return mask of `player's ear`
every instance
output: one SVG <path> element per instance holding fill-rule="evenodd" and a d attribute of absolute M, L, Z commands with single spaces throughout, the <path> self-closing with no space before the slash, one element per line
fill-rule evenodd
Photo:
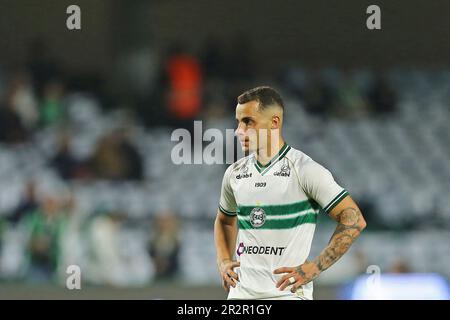
<path fill-rule="evenodd" d="M 281 120 L 279 116 L 278 115 L 274 115 L 273 117 L 272 115 L 272 124 L 271 128 L 274 129 L 278 129 L 280 128 Z"/>

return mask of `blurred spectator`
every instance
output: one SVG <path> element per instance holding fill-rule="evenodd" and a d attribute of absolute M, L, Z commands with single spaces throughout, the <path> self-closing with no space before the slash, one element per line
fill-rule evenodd
<path fill-rule="evenodd" d="M 66 219 L 64 231 L 59 240 L 60 252 L 58 270 L 57 269 L 59 281 L 64 284 L 67 277 L 66 269 L 70 265 L 78 265 L 82 270 L 86 263 L 86 254 L 85 254 L 88 241 L 86 236 L 87 232 L 88 220 L 85 212 L 81 210 L 81 209 L 72 190 L 70 190 L 68 198 L 63 201 L 62 205 L 62 209 L 65 213 Z"/>
<path fill-rule="evenodd" d="M 61 75 L 61 73 L 57 65 L 55 57 L 52 56 L 48 47 L 44 40 L 38 38 L 33 41 L 30 45 L 28 52 L 29 57 L 28 60 L 27 67 L 31 74 L 32 78 L 33 85 L 39 98 L 43 97 L 44 86 L 52 79 Z"/>
<path fill-rule="evenodd" d="M 394 91 L 389 85 L 387 81 L 382 76 L 378 76 L 375 81 L 373 86 L 368 94 L 368 98 L 371 104 L 371 108 L 374 113 L 379 114 L 391 113 L 391 112 L 395 111 L 395 107 L 397 99 Z"/>
<path fill-rule="evenodd" d="M 62 209 L 58 200 L 51 197 L 45 197 L 40 208 L 39 208 L 27 218 L 26 224 L 29 230 L 28 255 L 28 267 L 27 278 L 31 281 L 35 281 L 39 282 L 46 281 L 52 281 L 57 269 L 61 252 L 60 249 L 60 238 L 63 233 L 66 221 L 66 217 Z"/>
<path fill-rule="evenodd" d="M 35 182 L 31 181 L 26 184 L 25 194 L 22 199 L 17 208 L 13 212 L 9 219 L 13 224 L 19 223 L 22 219 L 31 214 L 35 212 L 38 208 L 38 203 L 36 197 L 36 187 Z"/>
<path fill-rule="evenodd" d="M 26 141 L 28 137 L 28 133 L 26 129 L 23 125 L 19 115 L 17 113 L 13 105 L 8 103 L 4 104 L 0 104 L 0 142 L 11 144 L 17 144 L 22 143 Z"/>
<path fill-rule="evenodd" d="M 125 218 L 124 214 L 120 212 L 106 212 L 93 218 L 89 229 L 91 256 L 92 260 L 89 275 L 91 281 L 100 284 L 104 284 L 117 286 L 125 283 L 127 278 L 127 273 L 125 267 L 125 263 L 122 257 L 119 249 L 120 245 L 120 232 L 122 224 Z"/>
<path fill-rule="evenodd" d="M 333 89 L 322 80 L 317 73 L 314 73 L 312 80 L 308 82 L 308 83 L 303 94 L 304 95 L 305 105 L 306 110 L 311 114 L 325 118 L 332 112 L 331 108 L 335 105 L 334 104 L 335 95 Z"/>
<path fill-rule="evenodd" d="M 56 168 L 61 178 L 65 180 L 69 180 L 75 178 L 81 178 L 89 176 L 88 168 L 85 166 L 72 155 L 70 147 L 70 141 L 71 139 L 69 134 L 63 133 L 60 139 L 57 153 L 51 161 L 51 165 Z"/>
<path fill-rule="evenodd" d="M 337 104 L 336 115 L 345 118 L 359 117 L 368 114 L 369 109 L 369 105 L 365 97 L 362 93 L 357 83 L 350 74 L 347 74 L 343 81 L 338 85 L 337 90 Z"/>
<path fill-rule="evenodd" d="M 180 244 L 178 229 L 178 221 L 171 211 L 164 211 L 157 216 L 152 233 L 153 234 L 148 247 L 149 253 L 153 260 L 156 272 L 156 278 L 161 280 L 165 279 L 168 280 L 176 276 L 179 270 L 179 255 L 181 243 Z"/>
<path fill-rule="evenodd" d="M 197 58 L 187 52 L 182 46 L 177 44 L 172 47 L 164 66 L 165 79 L 167 80 L 166 86 L 168 110 L 175 123 L 176 127 L 179 123 L 188 122 L 196 118 L 201 110 L 203 89 L 203 72 L 200 63 Z"/>
<path fill-rule="evenodd" d="M 143 166 L 141 157 L 134 145 L 128 140 L 126 129 L 118 129 L 103 137 L 98 144 L 92 159 L 92 164 L 94 172 L 98 178 L 112 180 L 142 180 L 143 176 Z"/>
<path fill-rule="evenodd" d="M 24 71 L 21 71 L 14 75 L 13 79 L 11 81 L 9 89 L 7 93 L 7 102 L 19 117 L 23 126 L 29 130 L 34 129 L 39 119 L 39 115 L 37 107 L 38 103 L 32 86 L 31 79 L 28 73 Z"/>
<path fill-rule="evenodd" d="M 43 99 L 40 106 L 40 122 L 45 126 L 52 125 L 56 125 L 60 124 L 64 117 L 64 104 L 63 106 L 64 84 L 58 79 L 54 79 L 46 83 L 43 93 Z"/>

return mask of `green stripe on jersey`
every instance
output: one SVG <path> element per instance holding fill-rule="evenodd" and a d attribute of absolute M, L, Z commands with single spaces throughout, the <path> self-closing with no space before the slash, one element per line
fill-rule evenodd
<path fill-rule="evenodd" d="M 344 199 L 348 194 L 349 193 L 345 190 L 343 190 L 324 208 L 324 210 L 326 213 L 330 213 L 330 212 L 336 205 L 340 203 L 340 201 Z"/>
<path fill-rule="evenodd" d="M 313 213 L 308 213 L 310 214 L 301 215 L 294 218 L 286 219 L 278 219 L 266 220 L 262 226 L 258 227 L 253 227 L 250 221 L 242 219 L 238 219 L 238 224 L 239 228 L 243 230 L 255 229 L 287 229 L 294 228 L 300 225 L 308 223 L 313 224 L 317 223 L 317 214 Z"/>
<path fill-rule="evenodd" d="M 237 213 L 235 212 L 229 211 L 225 209 L 219 204 L 219 210 L 223 213 L 230 216 L 236 216 Z"/>
<path fill-rule="evenodd" d="M 307 200 L 289 204 L 279 205 L 266 205 L 260 206 L 256 205 L 252 206 L 238 206 L 238 215 L 243 216 L 248 216 L 254 208 L 259 208 L 263 209 L 266 215 L 286 215 L 296 213 L 310 209 L 319 210 L 320 208 L 319 204 L 311 199 Z"/>

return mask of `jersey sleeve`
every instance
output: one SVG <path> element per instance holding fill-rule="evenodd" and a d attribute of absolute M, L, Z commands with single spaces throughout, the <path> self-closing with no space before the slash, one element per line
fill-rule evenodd
<path fill-rule="evenodd" d="M 330 171 L 325 168 L 321 165 L 311 159 L 304 165 L 302 167 L 299 174 L 300 178 L 300 182 L 306 194 L 320 205 L 326 213 L 330 213 L 333 208 L 348 195 L 348 192 L 335 181 Z"/>
<path fill-rule="evenodd" d="M 219 210 L 223 213 L 229 216 L 237 216 L 237 206 L 234 194 L 230 184 L 231 165 L 226 171 L 223 177 L 220 196 L 219 205 Z"/>

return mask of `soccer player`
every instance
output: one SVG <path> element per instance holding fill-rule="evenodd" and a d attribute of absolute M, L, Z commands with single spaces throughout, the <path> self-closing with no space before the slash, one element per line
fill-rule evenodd
<path fill-rule="evenodd" d="M 366 223 L 357 205 L 345 189 L 335 182 L 331 173 L 304 153 L 286 144 L 281 134 L 284 106 L 281 96 L 271 87 L 258 87 L 245 92 L 238 97 L 236 112 L 237 127 L 236 133 L 244 152 L 248 155 L 228 167 L 223 178 L 219 206 L 214 227 L 214 232 L 218 266 L 223 282 L 223 287 L 228 293 L 228 299 L 312 299 L 313 286 L 311 282 L 343 256 L 365 227 Z M 315 259 L 307 261 L 319 212 L 325 212 L 337 222 L 337 227 L 328 244 Z"/>

